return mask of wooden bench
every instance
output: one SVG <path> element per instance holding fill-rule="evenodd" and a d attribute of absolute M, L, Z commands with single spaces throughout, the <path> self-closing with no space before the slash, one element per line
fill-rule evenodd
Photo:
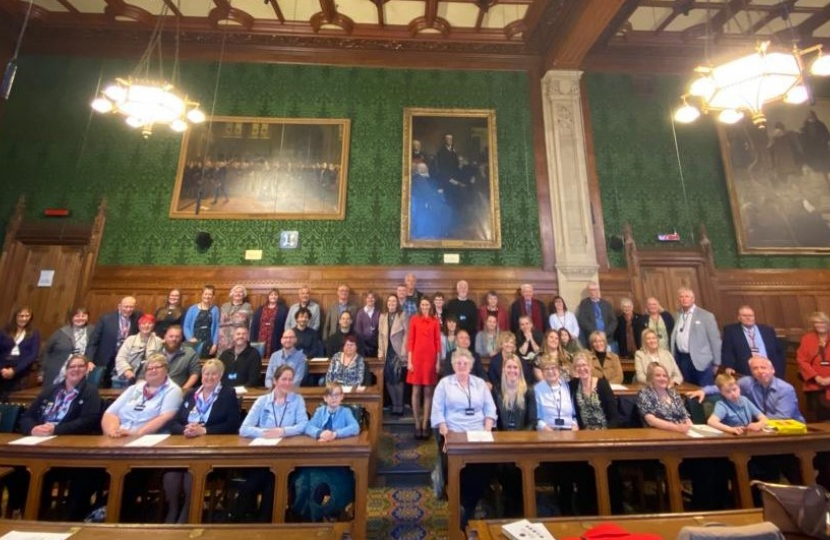
<path fill-rule="evenodd" d="M 354 472 L 355 482 L 354 518 L 349 527 L 354 538 L 365 538 L 366 530 L 370 448 L 368 434 L 364 432 L 355 437 L 321 443 L 304 436 L 285 438 L 274 447 L 250 446 L 251 440 L 232 435 L 214 435 L 189 439 L 182 436 L 171 436 L 153 447 L 128 447 L 128 443 L 138 437 L 114 439 L 102 436 L 61 436 L 41 442 L 36 448 L 7 444 L 20 435 L 0 434 L 0 466 L 26 466 L 30 475 L 24 518 L 37 519 L 45 474 L 53 467 L 105 469 L 110 478 L 107 506 L 107 522 L 116 522 L 120 517 L 125 476 L 131 471 L 141 469 L 187 469 L 193 476 L 191 507 L 189 513 L 189 523 L 201 523 L 208 474 L 218 468 L 255 468 L 268 467 L 275 477 L 275 490 L 272 523 L 283 523 L 289 500 L 289 474 L 299 467 L 346 466 Z"/>
<path fill-rule="evenodd" d="M 607 470 L 612 461 L 655 460 L 665 467 L 669 507 L 672 512 L 683 512 L 682 489 L 679 468 L 683 459 L 715 457 L 729 459 L 735 466 L 738 496 L 741 507 L 749 509 L 753 505 L 747 464 L 752 456 L 790 454 L 799 458 L 801 477 L 808 482 L 814 480 L 813 459 L 816 453 L 830 448 L 830 425 L 816 423 L 805 435 L 787 435 L 764 433 L 696 439 L 683 434 L 647 428 L 596 431 L 522 432 L 494 432 L 494 443 L 469 443 L 465 433 L 449 433 L 447 439 L 448 468 L 447 487 L 450 514 L 449 519 L 450 538 L 460 539 L 460 472 L 466 465 L 476 463 L 511 463 L 521 470 L 524 508 L 524 515 L 530 518 L 537 517 L 535 471 L 542 463 L 569 462 L 587 463 L 593 467 L 597 493 L 597 507 L 600 515 L 611 515 L 611 500 Z"/>

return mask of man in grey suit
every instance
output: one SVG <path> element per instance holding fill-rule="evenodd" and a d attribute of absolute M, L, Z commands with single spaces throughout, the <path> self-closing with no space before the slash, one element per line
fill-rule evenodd
<path fill-rule="evenodd" d="M 678 290 L 678 298 L 681 308 L 677 316 L 675 325 L 671 337 L 671 347 L 685 381 L 698 386 L 704 386 L 714 384 L 715 371 L 721 363 L 721 339 L 717 323 L 713 314 L 695 305 L 695 295 L 691 289 L 683 287 Z"/>

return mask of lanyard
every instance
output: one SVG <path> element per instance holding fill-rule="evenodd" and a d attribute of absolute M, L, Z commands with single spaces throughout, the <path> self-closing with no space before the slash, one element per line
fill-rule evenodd
<path fill-rule="evenodd" d="M 203 397 L 202 387 L 197 392 L 195 405 L 200 417 L 201 422 L 206 422 L 205 416 L 210 409 L 217 398 L 218 394 L 221 389 L 221 385 L 218 385 L 208 398 L 206 401 Z"/>
<path fill-rule="evenodd" d="M 272 399 L 271 403 L 271 407 L 274 418 L 276 425 L 275 427 L 282 427 L 285 415 L 287 411 L 288 400 L 288 396 L 286 396 L 285 401 L 283 405 L 283 410 L 278 423 L 277 422 L 277 417 L 276 408 Z"/>
<path fill-rule="evenodd" d="M 557 418 L 561 418 L 562 399 L 561 392 L 561 382 L 556 389 L 556 399 L 554 400 L 556 409 L 556 414 Z M 554 390 L 553 385 L 549 384 L 552 394 Z"/>
<path fill-rule="evenodd" d="M 691 313 L 692 312 L 686 311 L 681 314 L 682 320 L 681 327 L 680 325 L 679 332 L 683 333 L 685 331 L 688 319 L 690 317 Z"/>
<path fill-rule="evenodd" d="M 143 406 L 147 401 L 151 400 L 163 390 L 168 386 L 169 379 L 165 379 L 165 382 L 158 388 L 153 392 L 148 391 L 148 386 L 146 383 L 142 388 L 142 401 L 141 405 Z"/>
<path fill-rule="evenodd" d="M 734 407 L 728 400 L 724 400 L 726 405 L 738 418 L 742 422 L 742 426 L 747 426 L 750 422 L 751 418 L 748 418 L 748 413 L 745 417 L 746 410 L 744 409 L 739 410 Z"/>

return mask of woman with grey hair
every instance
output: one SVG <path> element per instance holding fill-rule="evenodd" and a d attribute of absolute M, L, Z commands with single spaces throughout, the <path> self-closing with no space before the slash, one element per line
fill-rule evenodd
<path fill-rule="evenodd" d="M 253 312 L 251 304 L 246 301 L 247 294 L 247 290 L 242 284 L 236 284 L 231 288 L 229 296 L 229 301 L 224 303 L 220 309 L 219 332 L 219 339 L 216 354 L 217 356 L 227 349 L 233 347 L 233 331 L 235 327 L 243 326 L 250 329 Z"/>

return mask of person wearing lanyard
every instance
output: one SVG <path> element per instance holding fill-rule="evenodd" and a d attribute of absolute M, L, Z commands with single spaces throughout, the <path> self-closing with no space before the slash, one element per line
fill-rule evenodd
<path fill-rule="evenodd" d="M 541 365 L 543 380 L 537 383 L 534 388 L 538 418 L 537 423 L 537 431 L 579 430 L 575 414 L 575 410 L 568 385 L 564 383 L 561 377 L 559 364 L 555 361 L 548 361 Z"/>
<path fill-rule="evenodd" d="M 20 420 L 20 432 L 26 435 L 46 437 L 56 435 L 90 435 L 99 433 L 99 426 L 101 415 L 101 402 L 97 387 L 87 383 L 86 378 L 90 362 L 86 356 L 77 353 L 71 355 L 65 366 L 65 379 L 58 384 L 48 385 L 45 389 L 26 410 Z M 90 509 L 89 500 L 97 484 L 90 481 L 90 475 L 98 473 L 99 469 L 50 469 L 44 482 L 43 502 L 49 499 L 48 487 L 59 481 L 69 481 L 69 494 L 66 507 L 61 511 L 60 520 L 73 521 L 82 521 Z M 9 506 L 14 509 L 21 508 L 25 496 L 25 478 L 20 490 L 15 490 L 15 478 L 9 478 L 6 483 L 9 488 Z M 21 468 L 20 472 L 24 478 L 28 475 Z M 18 472 L 17 467 L 11 477 L 17 476 Z"/>
<path fill-rule="evenodd" d="M 306 405 L 302 396 L 293 392 L 295 372 L 291 365 L 283 364 L 275 370 L 273 378 L 273 391 L 256 399 L 239 429 L 240 436 L 248 438 L 280 438 L 297 436 L 303 434 L 308 420 Z M 231 521 L 250 521 L 271 522 L 274 489 L 274 478 L 269 469 L 249 469 L 231 516 Z M 261 493 L 261 506 L 256 509 L 256 502 Z"/>
<path fill-rule="evenodd" d="M 437 439 L 442 468 L 446 479 L 447 460 L 445 438 L 449 432 L 491 431 L 497 419 L 497 410 L 493 397 L 484 380 L 470 373 L 474 362 L 472 354 L 467 350 L 456 350 L 451 359 L 454 374 L 443 378 L 436 387 L 431 415 L 431 426 L 439 431 Z M 491 465 L 471 464 L 461 470 L 461 504 L 463 509 L 460 526 L 464 531 L 468 518 L 474 515 L 475 508 L 491 478 L 493 472 Z"/>
<path fill-rule="evenodd" d="M 747 432 L 757 432 L 762 430 L 768 421 L 767 417 L 746 397 L 741 395 L 741 391 L 734 377 L 730 374 L 722 373 L 716 377 L 715 383 L 723 399 L 717 402 L 714 410 L 707 420 L 708 425 L 722 431 L 736 435 L 741 435 Z"/>
<path fill-rule="evenodd" d="M 171 434 L 180 435 L 190 438 L 214 434 L 233 434 L 237 432 L 240 421 L 239 405 L 234 388 L 229 385 L 222 385 L 221 381 L 225 365 L 215 358 L 206 361 L 201 370 L 202 386 L 187 393 L 176 415 L 169 423 L 167 428 Z M 168 509 L 165 523 L 187 523 L 192 483 L 192 476 L 183 470 L 165 471 L 163 482 Z"/>

